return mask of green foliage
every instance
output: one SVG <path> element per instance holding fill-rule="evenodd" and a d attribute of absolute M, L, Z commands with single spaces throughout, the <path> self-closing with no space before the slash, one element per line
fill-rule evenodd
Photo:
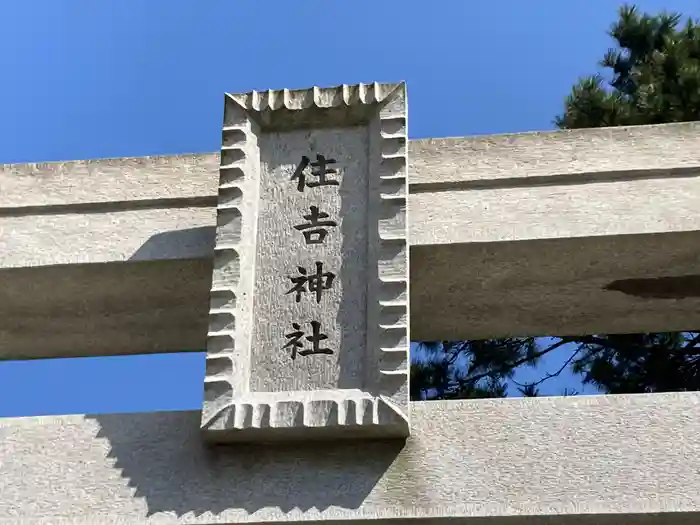
<path fill-rule="evenodd" d="M 602 392 L 612 394 L 700 390 L 700 334 L 696 332 L 665 332 L 646 334 L 596 335 L 549 338 L 550 344 L 542 345 L 543 340 L 529 337 L 478 341 L 419 343 L 411 368 L 411 398 L 415 400 L 426 399 L 457 399 L 495 397 L 506 397 L 510 383 L 521 396 L 532 397 L 539 395 L 539 386 L 566 371 L 578 375 L 583 383 L 592 385 Z M 522 366 L 536 367 L 543 356 L 554 351 L 566 352 L 568 357 L 557 370 L 541 374 L 540 379 L 527 383 L 519 383 L 514 378 L 516 369 Z M 561 395 L 576 395 L 575 391 L 560 391 Z"/>
<path fill-rule="evenodd" d="M 617 44 L 605 54 L 599 65 L 611 73 L 608 83 L 602 74 L 582 78 L 573 88 L 566 100 L 563 114 L 557 117 L 554 122 L 561 129 L 652 124 L 700 120 L 700 26 L 696 20 L 690 19 L 681 24 L 681 15 L 674 13 L 662 13 L 658 15 L 641 14 L 635 6 L 626 5 L 620 8 L 618 20 L 612 25 L 609 34 Z"/>
<path fill-rule="evenodd" d="M 421 342 L 412 364 L 410 382 L 412 399 L 425 399 L 429 398 L 454 399 L 496 397 L 505 397 L 507 392 L 506 380 L 511 379 L 517 366 L 528 363 L 535 364 L 538 358 L 535 338 L 511 338 L 474 341 L 450 342 Z"/>
<path fill-rule="evenodd" d="M 696 332 L 611 335 L 590 335 L 575 337 L 536 339 L 531 337 L 457 342 L 420 343 L 412 358 L 411 379 L 411 399 L 442 399 L 504 397 L 512 385 L 523 396 L 537 396 L 543 383 L 565 371 L 578 375 L 584 384 L 590 384 L 606 394 L 700 390 L 700 334 Z M 681 24 L 681 15 L 670 13 L 655 15 L 640 13 L 635 6 L 624 5 L 609 32 L 617 47 L 606 52 L 600 65 L 610 73 L 607 83 L 602 74 L 582 78 L 574 87 L 565 101 L 563 114 L 554 119 L 556 126 L 567 129 L 652 124 L 700 120 L 700 24 L 691 19 Z M 543 356 L 554 351 L 569 352 L 560 369 L 543 373 L 538 380 L 523 384 L 514 380 L 516 367 L 535 366 Z M 562 395 L 577 394 L 567 389 Z"/>

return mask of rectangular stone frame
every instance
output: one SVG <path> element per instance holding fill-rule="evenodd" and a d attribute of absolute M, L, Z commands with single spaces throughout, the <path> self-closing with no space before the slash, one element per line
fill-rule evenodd
<path fill-rule="evenodd" d="M 225 103 L 217 213 L 217 222 L 201 427 L 206 439 L 216 442 L 354 438 L 406 438 L 409 434 L 409 278 L 407 206 L 407 115 L 406 88 L 404 82 L 395 84 L 363 84 L 301 90 L 274 90 L 225 96 Z M 364 358 L 364 387 L 359 394 L 354 390 L 278 392 L 250 392 L 251 357 L 260 172 L 259 138 L 262 132 L 311 128 L 346 127 L 367 124 L 369 131 L 368 216 L 368 263 L 377 273 L 368 278 L 367 299 L 367 334 Z"/>

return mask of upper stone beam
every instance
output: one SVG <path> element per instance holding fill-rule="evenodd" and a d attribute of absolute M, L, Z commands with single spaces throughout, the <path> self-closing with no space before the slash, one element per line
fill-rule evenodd
<path fill-rule="evenodd" d="M 692 249 L 700 236 L 700 216 L 695 212 L 700 186 L 700 123 L 408 141 L 409 153 L 412 335 L 414 339 L 466 339 L 505 335 L 626 332 L 653 330 L 685 330 L 700 327 L 700 297 L 672 300 L 605 291 L 607 285 L 618 280 L 698 274 Z M 0 359 L 130 354 L 204 349 L 207 329 L 212 258 L 215 235 L 219 153 L 3 166 L 0 176 Z M 506 311 L 509 323 L 501 322 Z"/>
<path fill-rule="evenodd" d="M 696 174 L 700 172 L 700 123 L 675 124 L 438 139 L 413 140 L 408 143 L 410 200 L 415 210 L 410 230 L 410 244 L 426 246 L 472 242 L 650 232 L 652 217 L 642 221 L 635 213 L 650 191 L 656 194 L 657 207 L 696 206 L 690 197 Z M 219 153 L 4 165 L 0 169 L 0 231 L 13 233 L 0 236 L 0 268 L 136 260 L 165 260 L 211 257 L 219 167 Z M 695 230 L 697 214 L 677 212 L 672 227 L 674 231 Z M 552 221 L 541 218 L 560 214 L 566 216 L 598 214 L 598 220 L 558 220 L 560 227 L 552 229 Z M 600 185 L 612 192 L 613 200 L 601 201 Z M 669 191 L 655 192 L 658 180 L 672 180 L 662 185 Z M 489 227 L 462 227 L 477 222 Z M 558 191 L 552 187 L 573 186 Z M 484 205 L 496 201 L 500 206 Z M 655 231 L 664 231 L 661 223 Z"/>
<path fill-rule="evenodd" d="M 521 185 L 580 183 L 587 181 L 672 175 L 687 170 L 692 172 L 700 170 L 700 122 L 672 124 L 541 132 L 447 138 L 413 139 L 408 142 L 409 180 L 412 190 L 450 184 L 468 188 L 481 187 L 504 188 Z M 94 211 L 135 207 L 163 207 L 167 204 L 176 205 L 189 200 L 214 207 L 218 189 L 219 152 L 0 165 L 0 216 L 59 213 L 60 209 L 43 211 L 34 208 L 63 205 L 76 206 L 75 213 L 80 211 L 80 205 L 96 205 Z"/>

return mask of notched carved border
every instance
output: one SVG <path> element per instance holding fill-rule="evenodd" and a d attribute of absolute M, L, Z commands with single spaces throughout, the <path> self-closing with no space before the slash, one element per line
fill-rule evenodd
<path fill-rule="evenodd" d="M 208 430 L 229 433 L 225 441 L 235 441 L 237 431 L 256 430 L 266 433 L 270 439 L 286 439 L 293 436 L 295 431 L 302 429 L 325 429 L 327 433 L 336 437 L 354 437 L 360 435 L 372 435 L 382 436 L 393 435 L 404 437 L 405 418 L 388 399 L 361 393 L 352 397 L 346 396 L 341 400 L 319 392 L 290 392 L 285 399 L 266 401 L 255 400 L 256 394 L 251 394 L 252 400 L 235 400 L 216 412 L 202 427 Z M 387 426 L 395 427 L 394 432 L 388 433 L 384 431 Z M 348 435 L 335 434 L 333 430 L 341 430 Z M 250 438 L 242 435 L 240 440 L 247 440 Z M 370 427 L 376 427 L 374 432 Z"/>
<path fill-rule="evenodd" d="M 225 409 L 247 384 L 250 365 L 245 331 L 250 321 L 241 317 L 246 312 L 249 316 L 252 309 L 252 278 L 254 273 L 256 209 L 253 205 L 258 181 L 255 170 L 256 129 L 245 111 L 227 94 L 225 102 L 219 177 L 216 232 L 207 340 L 202 427 L 208 428 L 219 412 Z M 242 277 L 247 274 L 248 280 Z"/>
<path fill-rule="evenodd" d="M 374 83 L 362 83 L 355 85 L 343 85 L 324 88 L 316 86 L 308 89 L 289 90 L 291 89 L 256 91 L 240 94 L 228 95 L 243 108 L 250 111 L 261 112 L 268 110 L 274 111 L 284 109 L 297 111 L 309 109 L 314 107 L 324 109 L 345 105 L 349 106 L 359 104 L 366 105 L 380 103 L 392 96 L 397 89 L 405 84 Z"/>
<path fill-rule="evenodd" d="M 378 355 L 378 394 L 395 412 L 395 416 L 404 420 L 408 432 L 409 422 L 409 388 L 410 368 L 409 350 L 410 344 L 408 228 L 408 209 L 407 106 L 405 82 L 396 86 L 391 95 L 379 109 L 379 136 L 371 139 L 379 141 L 378 148 L 379 217 L 377 223 L 378 258 L 377 265 L 378 288 L 375 292 L 375 297 L 378 302 L 378 331 L 377 335 Z"/>
<path fill-rule="evenodd" d="M 222 144 L 216 242 L 210 312 L 202 428 L 221 441 L 290 439 L 310 428 L 317 437 L 406 437 L 409 433 L 408 397 L 409 359 L 409 318 L 407 216 L 407 121 L 405 84 L 373 84 L 259 92 L 226 96 Z M 359 122 L 370 126 L 370 199 L 369 212 L 376 222 L 376 230 L 368 231 L 369 241 L 376 244 L 377 273 L 368 300 L 368 343 L 366 364 L 367 382 L 371 391 L 249 392 L 250 350 L 249 332 L 252 327 L 256 210 L 258 176 L 252 155 L 257 147 L 257 130 L 301 129 L 305 126 L 350 126 Z M 241 323 L 236 320 L 242 310 L 248 312 L 251 318 Z"/>

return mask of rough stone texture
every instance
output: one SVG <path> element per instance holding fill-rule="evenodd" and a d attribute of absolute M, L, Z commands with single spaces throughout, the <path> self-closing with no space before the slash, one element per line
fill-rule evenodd
<path fill-rule="evenodd" d="M 700 231 L 675 233 L 539 240 L 492 243 L 453 244 L 411 247 L 411 324 L 413 340 L 455 340 L 518 336 L 555 336 L 603 333 L 634 333 L 652 331 L 696 330 L 700 328 L 700 296 L 687 283 L 683 285 L 684 293 L 679 293 L 675 284 L 666 280 L 659 284 L 677 293 L 661 296 L 658 290 L 654 297 L 620 291 L 608 286 L 621 280 L 640 279 L 652 286 L 657 278 L 681 277 L 687 280 L 699 274 L 697 245 L 700 241 Z"/>
<path fill-rule="evenodd" d="M 644 178 L 646 172 L 658 178 L 684 170 L 697 171 L 700 166 L 700 122 L 623 127 L 413 140 L 409 141 L 409 177 L 412 192 L 424 187 L 433 190 L 435 184 L 456 184 L 467 186 L 507 187 L 514 184 L 533 185 L 539 183 L 580 183 L 586 179 Z M 150 205 L 160 209 L 166 203 L 197 198 L 215 207 L 218 190 L 220 154 L 204 153 L 4 165 L 0 166 L 0 216 L 19 213 L 34 214 L 37 207 L 66 205 L 72 207 L 94 205 L 98 212 L 110 206 Z"/>
<path fill-rule="evenodd" d="M 362 84 L 337 88 L 227 95 L 225 101 L 219 193 L 202 424 L 207 438 L 218 442 L 297 439 L 332 439 L 356 437 L 406 437 L 408 433 L 408 286 L 406 140 L 405 85 Z M 297 297 L 293 280 L 303 274 L 311 278 L 318 271 L 320 294 L 314 298 L 313 281 L 302 283 Z M 313 164 L 328 158 L 330 171 L 318 176 Z M 322 337 L 314 354 L 313 336 Z M 304 168 L 302 158 L 312 163 Z M 320 185 L 326 179 L 334 184 Z"/>
<path fill-rule="evenodd" d="M 357 126 L 349 129 L 318 130 L 268 134 L 261 147 L 263 171 L 261 198 L 269 209 L 259 218 L 259 264 L 256 271 L 254 339 L 251 354 L 251 390 L 260 392 L 271 391 L 327 390 L 361 387 L 367 334 L 367 226 L 369 212 L 366 198 L 357 199 L 368 191 L 368 136 L 366 127 Z M 314 149 L 337 161 L 338 173 L 329 175 L 343 186 L 310 188 L 298 193 L 291 175 L 302 154 L 309 154 L 309 144 L 314 144 Z M 300 323 L 303 331 L 310 331 L 305 321 L 319 321 L 321 332 L 329 338 L 319 344 L 334 354 L 291 358 L 292 348 L 282 348 L 287 341 L 285 334 L 294 331 L 292 323 Z M 328 234 L 320 245 L 307 245 L 302 231 L 295 231 L 294 226 L 304 224 L 311 206 L 315 206 L 337 225 L 327 227 Z M 315 274 L 318 261 L 322 264 L 319 272 L 330 273 L 319 286 L 328 285 L 317 299 L 307 283 L 302 285 L 305 292 L 295 301 L 293 278 L 299 277 L 301 267 L 309 277 Z M 311 347 L 302 338 L 303 350 Z"/>
<path fill-rule="evenodd" d="M 20 216 L 0 218 L 0 268 L 20 268 L 78 264 L 165 260 L 211 259 L 214 236 L 213 228 L 216 218 L 214 208 L 180 207 L 170 208 L 114 211 L 107 211 L 96 213 L 58 213 L 54 215 Z"/>
<path fill-rule="evenodd" d="M 700 202 L 700 169 L 684 172 L 684 177 L 664 177 L 623 181 L 567 183 L 562 185 L 466 190 L 449 185 L 433 191 L 424 188 L 414 192 L 410 197 L 411 213 L 410 245 L 434 245 L 510 241 L 535 239 L 583 237 L 688 231 L 700 230 L 700 215 L 694 212 Z"/>
<path fill-rule="evenodd" d="M 700 513 L 699 393 L 672 394 L 464 401 L 416 403 L 412 406 L 412 436 L 405 442 L 354 442 L 319 444 L 277 444 L 267 448 L 246 444 L 208 449 L 201 443 L 198 412 L 46 417 L 0 420 L 0 522 L 4 525 L 70 525 L 337 522 L 357 524 L 391 519 L 399 523 L 463 523 L 521 525 L 543 524 L 669 525 L 698 523 Z"/>
<path fill-rule="evenodd" d="M 651 175 L 656 178 L 673 175 L 686 170 L 697 171 L 700 164 L 700 122 L 643 126 L 620 127 L 475 136 L 466 138 L 412 140 L 410 151 L 411 163 L 409 173 L 411 183 L 425 188 L 432 184 L 456 184 L 465 188 L 505 188 L 520 185 L 534 186 L 538 184 L 555 185 L 570 183 L 579 184 L 587 180 L 633 179 Z"/>
<path fill-rule="evenodd" d="M 411 277 L 413 303 L 412 339 L 473 338 L 502 335 L 503 318 L 517 334 L 612 332 L 697 328 L 700 324 L 698 298 L 647 298 L 602 289 L 619 279 L 690 276 L 699 274 L 692 247 L 697 243 L 700 154 L 700 123 L 685 124 L 409 141 Z M 98 355 L 173 350 L 202 339 L 202 327 L 208 323 L 206 310 L 190 323 L 172 322 L 159 311 L 170 301 L 172 318 L 184 319 L 193 314 L 180 298 L 189 293 L 208 294 L 211 279 L 210 266 L 215 233 L 219 154 L 207 154 L 5 166 L 0 172 L 0 234 L 0 297 L 22 297 L 23 310 L 12 309 L 7 301 L 0 301 L 0 358 L 53 357 L 72 355 Z M 125 316 L 108 319 L 99 307 L 99 295 L 83 304 L 81 296 L 103 269 L 137 294 L 137 283 L 147 280 L 163 294 L 153 299 L 150 316 L 147 300 L 136 302 L 143 311 L 137 330 Z M 127 261 L 167 260 L 167 271 L 155 272 Z M 51 294 L 29 292 L 33 282 L 50 283 Z M 70 271 L 76 263 L 114 263 L 89 269 Z M 58 311 L 66 335 L 52 330 Z M 151 345 L 133 334 L 154 333 Z M 56 263 L 67 267 L 43 268 Z"/>
<path fill-rule="evenodd" d="M 38 271 L 34 268 L 0 269 L 0 347 L 3 358 L 19 359 L 160 353 L 178 351 L 201 351 L 205 347 L 209 304 L 209 286 L 212 264 L 207 258 L 175 261 L 147 261 L 120 263 L 47 266 Z"/>

